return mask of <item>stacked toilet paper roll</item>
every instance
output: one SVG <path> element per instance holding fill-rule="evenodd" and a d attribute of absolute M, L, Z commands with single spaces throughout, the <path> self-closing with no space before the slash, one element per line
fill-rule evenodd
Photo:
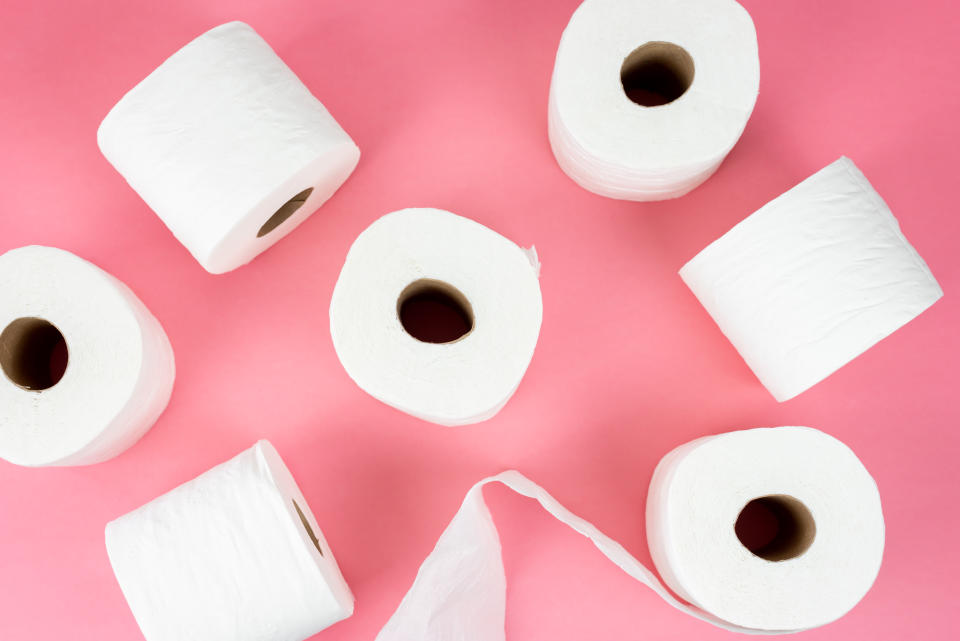
<path fill-rule="evenodd" d="M 735 0 L 586 0 L 574 13 L 560 40 L 550 88 L 548 119 L 550 144 L 561 169 L 583 188 L 603 196 L 636 201 L 662 200 L 685 195 L 713 174 L 740 137 L 755 105 L 759 84 L 759 65 L 756 33 L 750 16 Z"/>
<path fill-rule="evenodd" d="M 283 461 L 268 441 L 259 441 L 254 447 L 107 525 L 106 548 L 117 579 L 146 641 L 302 641 L 353 613 L 354 600 L 316 521 Z"/>
<path fill-rule="evenodd" d="M 122 98 L 102 121 L 98 133 L 99 148 L 110 162 L 196 258 L 211 273 L 222 273 L 243 265 L 281 239 L 324 203 L 350 175 L 359 160 L 359 149 L 333 117 L 254 30 L 242 22 L 231 22 L 207 31 L 174 54 Z"/>
<path fill-rule="evenodd" d="M 173 351 L 161 325 L 128 287 L 99 268 L 68 252 L 51 247 L 29 246 L 9 251 L 0 258 L 0 458 L 22 465 L 31 466 L 92 464 L 109 459 L 129 448 L 153 425 L 168 403 L 175 376 Z"/>
<path fill-rule="evenodd" d="M 438 209 L 406 209 L 383 216 L 367 228 L 352 245 L 334 290 L 330 307 L 330 328 L 335 350 L 348 375 L 365 391 L 385 403 L 419 418 L 443 425 L 459 425 L 488 420 L 503 407 L 516 390 L 532 358 L 542 321 L 542 302 L 538 279 L 539 265 L 535 251 L 522 249 L 510 240 L 471 220 Z"/>
<path fill-rule="evenodd" d="M 850 159 L 841 158 L 755 212 L 694 257 L 678 272 L 763 384 L 781 402 L 803 392 L 920 314 L 944 294 L 929 269 L 902 233 L 895 216 Z"/>
<path fill-rule="evenodd" d="M 378 641 L 504 640 L 506 586 L 497 531 L 482 495 L 484 485 L 498 481 L 522 495 L 536 499 L 551 515 L 586 537 L 615 564 L 678 610 L 728 630 L 753 634 L 793 632 L 826 624 L 844 615 L 867 593 L 879 570 L 884 546 L 884 525 L 877 486 L 855 454 L 841 442 L 817 430 L 801 427 L 780 427 L 739 431 L 702 438 L 677 448 L 662 459 L 655 472 L 647 499 L 647 535 L 652 556 L 664 582 L 688 603 L 676 599 L 649 569 L 589 522 L 571 513 L 539 486 L 517 472 L 508 472 L 482 480 L 469 490 L 463 504 L 420 569 L 411 589 L 378 636 Z M 765 541 L 749 540 L 739 531 L 746 514 L 760 506 L 776 521 L 775 533 Z"/>

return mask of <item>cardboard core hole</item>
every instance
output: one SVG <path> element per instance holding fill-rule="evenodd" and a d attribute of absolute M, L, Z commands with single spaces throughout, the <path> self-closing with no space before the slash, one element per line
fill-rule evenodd
<path fill-rule="evenodd" d="M 295 500 L 291 499 L 294 506 L 303 526 L 312 542 L 322 557 L 323 553 L 318 539 L 300 507 Z"/>
<path fill-rule="evenodd" d="M 736 521 L 735 530 L 738 539 L 752 554 L 769 561 L 781 561 L 798 557 L 810 547 L 816 535 L 816 525 L 812 515 L 806 506 L 795 498 L 785 495 L 770 495 L 751 500 L 741 511 Z"/>
<path fill-rule="evenodd" d="M 450 343 L 461 339 L 472 331 L 474 323 L 474 316 L 471 304 L 463 294 L 450 284 L 434 279 L 420 279 L 408 285 L 401 293 L 397 302 L 397 311 L 400 321 L 407 333 L 421 342 L 436 343 Z"/>
<path fill-rule="evenodd" d="M 624 92 L 631 101 L 641 106 L 650 107 L 668 104 L 682 96 L 690 87 L 694 78 L 694 61 L 686 50 L 676 44 L 660 41 L 655 41 L 643 44 L 630 53 L 623 61 L 620 72 L 620 77 Z"/>
<path fill-rule="evenodd" d="M 271 232 L 291 216 L 302 206 L 313 191 L 313 186 L 302 191 L 294 196 L 280 207 L 261 227 L 257 233 L 257 237 L 261 237 Z"/>
<path fill-rule="evenodd" d="M 65 339 L 60 331 L 52 324 L 42 318 L 22 317 L 11 322 L 0 334 L 0 366 L 9 380 L 23 389 L 34 391 L 41 391 L 52 387 L 60 381 L 66 370 L 68 359 L 68 351 Z"/>

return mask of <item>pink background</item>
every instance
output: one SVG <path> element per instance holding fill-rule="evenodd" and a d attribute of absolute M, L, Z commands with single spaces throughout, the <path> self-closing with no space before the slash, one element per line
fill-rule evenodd
<path fill-rule="evenodd" d="M 0 18 L 0 251 L 35 242 L 69 249 L 126 281 L 164 324 L 177 354 L 178 379 L 169 409 L 141 442 L 111 462 L 85 468 L 27 469 L 0 462 L 0 639 L 140 639 L 106 558 L 103 524 L 267 437 L 284 456 L 320 522 L 358 599 L 356 615 L 317 636 L 326 641 L 372 639 L 396 606 L 468 487 L 481 476 L 514 466 L 544 485 L 559 499 L 649 562 L 642 521 L 652 467 L 668 449 L 701 435 L 754 426 L 801 424 L 823 429 L 851 445 L 877 480 L 883 497 L 888 539 L 883 568 L 872 591 L 846 618 L 801 636 L 806 639 L 944 638 L 957 635 L 958 421 L 956 362 L 960 356 L 956 201 L 960 99 L 955 83 L 960 52 L 960 10 L 949 0 L 918 3 L 839 0 L 743 0 L 758 28 L 762 73 L 759 102 L 741 141 L 712 180 L 681 200 L 647 204 L 606 200 L 580 189 L 557 168 L 546 139 L 546 101 L 556 44 L 577 0 L 195 2 L 4 1 Z M 237 18 L 252 23 L 341 122 L 364 151 L 357 172 L 322 210 L 253 263 L 225 276 L 207 275 L 99 153 L 94 139 L 98 123 L 120 96 L 181 45 L 212 26 Z M 336 360 L 328 330 L 328 301 L 346 251 L 357 234 L 384 212 L 417 205 L 442 207 L 472 218 L 541 253 L 545 316 L 537 352 L 517 395 L 494 420 L 468 428 L 440 428 L 384 407 L 354 386 Z M 684 262 L 740 219 L 842 154 L 852 157 L 881 193 L 947 293 L 926 313 L 813 389 L 778 405 L 751 373 L 675 273 Z M 680 614 L 603 559 L 592 546 L 526 501 L 497 488 L 487 492 L 503 534 L 509 589 L 507 629 L 509 639 L 721 639 L 729 635 Z"/>

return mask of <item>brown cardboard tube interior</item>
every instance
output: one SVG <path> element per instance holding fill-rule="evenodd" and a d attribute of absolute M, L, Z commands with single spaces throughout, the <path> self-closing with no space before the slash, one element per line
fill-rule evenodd
<path fill-rule="evenodd" d="M 787 495 L 770 495 L 751 500 L 744 507 L 738 516 L 735 526 L 736 535 L 740 542 L 755 555 L 769 561 L 782 561 L 798 557 L 807 551 L 816 537 L 816 525 L 813 517 L 808 508 L 797 499 Z"/>
<path fill-rule="evenodd" d="M 34 391 L 41 391 L 52 387 L 60 381 L 66 370 L 69 356 L 66 341 L 59 329 L 45 319 L 33 317 L 22 317 L 11 322 L 0 334 L 0 367 L 9 380 L 23 389 Z"/>
<path fill-rule="evenodd" d="M 296 212 L 305 202 L 313 191 L 313 186 L 298 193 L 285 203 L 262 225 L 257 234 L 257 237 L 261 237 L 269 233 L 275 229 Z"/>
<path fill-rule="evenodd" d="M 469 300 L 458 290 L 448 283 L 434 279 L 419 279 L 409 284 L 401 293 L 397 302 L 397 313 L 401 323 L 409 335 L 422 342 L 435 343 L 451 343 L 462 339 L 472 331 L 474 326 L 474 313 Z"/>
<path fill-rule="evenodd" d="M 675 44 L 661 41 L 646 42 L 634 50 L 624 59 L 620 72 L 621 82 L 625 93 L 632 102 L 647 107 L 669 104 L 683 95 L 692 84 L 695 72 L 693 59 L 685 49 Z"/>
<path fill-rule="evenodd" d="M 322 557 L 323 553 L 319 541 L 310 524 L 297 502 L 291 498 L 293 504 L 300 519 L 302 525 L 306 531 L 310 539 Z"/>

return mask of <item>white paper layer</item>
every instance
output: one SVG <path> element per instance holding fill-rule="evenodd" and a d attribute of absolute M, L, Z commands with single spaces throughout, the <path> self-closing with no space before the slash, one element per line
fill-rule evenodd
<path fill-rule="evenodd" d="M 778 401 L 787 400 L 811 387 L 921 313 L 944 294 L 927 266 L 903 235 L 895 217 L 864 176 L 848 158 L 841 158 L 758 210 L 690 260 L 678 273 L 754 372 Z"/>
<path fill-rule="evenodd" d="M 146 641 L 302 641 L 353 613 L 354 599 L 312 514 L 283 461 L 267 441 L 259 441 L 253 448 L 106 525 L 106 546 L 114 572 Z"/>
<path fill-rule="evenodd" d="M 561 38 L 551 82 L 548 111 L 549 139 L 555 156 L 563 171 L 586 190 L 612 198 L 640 201 L 663 200 L 684 195 L 712 175 L 740 137 L 755 105 L 759 84 L 759 64 L 756 33 L 750 15 L 734 0 L 585 0 L 574 13 Z M 668 42 L 682 47 L 692 57 L 695 71 L 689 88 L 676 101 L 651 107 L 635 104 L 625 93 L 620 74 L 624 60 L 638 47 L 650 42 Z"/>
<path fill-rule="evenodd" d="M 208 271 L 220 274 L 246 263 L 290 232 L 340 188 L 359 161 L 359 149 L 331 115 L 257 33 L 245 23 L 231 22 L 210 30 L 180 49 L 121 99 L 101 123 L 97 136 L 101 152 Z M 309 188 L 314 188 L 303 204 L 277 228 L 258 237 L 263 225 L 289 200 Z"/>
<path fill-rule="evenodd" d="M 542 321 L 542 302 L 538 279 L 540 263 L 534 251 L 523 249 L 497 233 L 469 219 L 436 209 L 407 209 L 385 215 L 368 227 L 351 247 L 333 293 L 330 308 L 330 329 L 336 353 L 350 377 L 365 391 L 385 403 L 414 416 L 443 425 L 460 425 L 487 420 L 500 410 L 516 390 L 532 358 Z M 452 343 L 423 343 L 407 333 L 398 317 L 398 298 L 408 285 L 421 279 L 433 279 L 452 285 L 468 299 L 475 316 L 473 331 Z"/>
<path fill-rule="evenodd" d="M 676 599 L 649 569 L 598 528 L 567 510 L 542 488 L 514 470 L 484 479 L 470 489 L 461 507 L 421 567 L 412 587 L 378 636 L 376 641 L 504 641 L 506 583 L 498 534 L 482 494 L 483 486 L 497 481 L 536 501 L 558 520 L 591 540 L 613 563 L 680 611 L 724 629 L 751 634 L 794 632 L 833 621 L 853 607 L 868 590 L 879 569 L 884 540 L 884 525 L 876 484 L 854 454 L 844 444 L 817 430 L 800 427 L 746 430 L 702 438 L 675 449 L 660 462 L 651 482 L 647 505 L 647 535 L 658 570 L 673 589 L 691 599 L 692 605 Z M 805 554 L 786 561 L 767 561 L 751 554 L 737 539 L 733 530 L 739 511 L 752 499 L 772 494 L 789 494 L 804 502 L 816 520 L 817 536 Z"/>
<path fill-rule="evenodd" d="M 25 389 L 0 372 L 0 457 L 22 466 L 81 465 L 101 462 L 120 454 L 147 432 L 167 406 L 175 376 L 174 354 L 161 325 L 128 287 L 98 267 L 66 251 L 50 247 L 30 246 L 12 250 L 0 256 L 0 332 L 22 317 L 42 319 L 56 327 L 62 335 L 67 349 L 67 366 L 60 381 L 46 389 Z M 20 351 L 23 345 L 6 345 L 4 349 Z"/>

